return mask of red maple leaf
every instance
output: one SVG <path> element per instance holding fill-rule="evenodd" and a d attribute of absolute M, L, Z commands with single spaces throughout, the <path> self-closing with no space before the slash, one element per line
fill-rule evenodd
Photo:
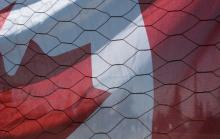
<path fill-rule="evenodd" d="M 80 124 L 84 122 L 86 118 L 94 112 L 109 95 L 107 92 L 94 88 L 92 81 L 91 50 L 90 44 L 84 46 L 54 57 L 50 57 L 41 50 L 37 43 L 31 40 L 20 66 L 15 75 L 9 76 L 4 69 L 2 57 L 0 55 L 0 138 L 34 138 L 65 138 L 71 134 Z M 0 28 L 3 24 L 13 6 L 13 3 L 0 12 L 0 24 Z"/>

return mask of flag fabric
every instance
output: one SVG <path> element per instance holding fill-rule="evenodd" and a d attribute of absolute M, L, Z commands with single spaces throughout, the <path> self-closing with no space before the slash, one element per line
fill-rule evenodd
<path fill-rule="evenodd" d="M 220 139 L 220 120 L 219 115 L 220 107 L 220 75 L 219 71 L 220 65 L 220 1 L 216 0 L 209 1 L 203 0 L 70 0 L 0 0 L 0 139 L 62 139 L 66 138 L 73 139 L 209 139 Z"/>
<path fill-rule="evenodd" d="M 169 1 L 163 0 L 156 1 L 149 3 L 143 0 L 141 6 L 143 16 L 149 39 L 150 47 L 152 50 L 154 89 L 154 103 L 152 125 L 152 139 L 166 139 L 170 138 L 175 139 L 179 138 L 184 139 L 216 139 L 220 137 L 219 122 L 219 103 L 220 105 L 219 96 L 219 58 L 220 27 L 219 18 L 220 13 L 218 10 L 220 6 L 220 1 L 216 0 L 211 1 L 199 0 L 187 0 L 181 1 L 173 0 Z"/>

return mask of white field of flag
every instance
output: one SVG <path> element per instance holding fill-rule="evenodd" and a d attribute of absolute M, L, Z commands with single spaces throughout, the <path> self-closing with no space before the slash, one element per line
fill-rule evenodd
<path fill-rule="evenodd" d="M 97 88 L 110 92 L 111 94 L 98 110 L 91 115 L 82 125 L 69 136 L 70 139 L 88 139 L 92 137 L 92 139 L 108 139 L 108 135 L 113 139 L 137 139 L 150 138 L 152 126 L 152 109 L 154 104 L 153 97 L 152 58 L 148 39 L 139 5 L 137 0 L 82 0 L 27 0 L 19 0 L 15 3 L 21 3 L 14 6 L 12 10 L 0 32 L 0 52 L 3 56 L 4 64 L 5 69 L 10 76 L 14 75 L 18 69 L 28 45 L 29 41 L 32 39 L 38 44 L 42 50 L 50 56 L 57 56 L 86 44 L 91 43 L 92 49 L 92 67 L 93 85 Z M 3 0 L 2 3 L 5 3 L 1 9 L 10 4 Z"/>

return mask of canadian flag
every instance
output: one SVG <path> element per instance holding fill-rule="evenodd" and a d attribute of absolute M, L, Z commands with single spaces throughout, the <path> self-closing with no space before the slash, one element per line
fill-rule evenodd
<path fill-rule="evenodd" d="M 220 1 L 214 0 L 208 2 L 204 0 L 186 0 L 182 1 L 172 0 L 58 0 L 1 0 L 0 6 L 0 138 L 7 139 L 50 139 L 54 138 L 59 139 L 67 138 L 72 139 L 177 139 L 216 139 L 220 137 L 220 124 L 219 115 L 220 97 L 219 92 L 220 78 L 220 51 L 219 47 L 220 39 Z"/>

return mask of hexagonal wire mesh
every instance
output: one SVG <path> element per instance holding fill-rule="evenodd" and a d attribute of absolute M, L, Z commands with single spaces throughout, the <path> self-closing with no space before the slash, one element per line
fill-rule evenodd
<path fill-rule="evenodd" d="M 167 1 L 163 0 L 92 0 L 19 0 L 15 2 L 11 0 L 3 0 L 0 4 L 0 37 L 1 51 L 0 79 L 1 83 L 0 106 L 0 138 L 49 138 L 100 139 L 138 139 L 151 138 L 155 139 L 168 138 L 175 139 L 180 137 L 185 139 L 204 138 L 218 138 L 220 133 L 218 124 L 219 120 L 219 67 L 220 63 L 219 56 L 220 25 L 218 8 L 220 4 L 217 0 L 209 3 L 204 0 Z"/>

